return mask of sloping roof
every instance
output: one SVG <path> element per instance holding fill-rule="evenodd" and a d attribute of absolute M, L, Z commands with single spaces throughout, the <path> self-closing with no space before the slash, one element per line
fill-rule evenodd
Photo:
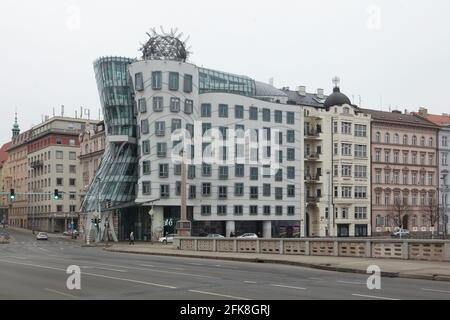
<path fill-rule="evenodd" d="M 429 121 L 439 126 L 450 126 L 450 116 L 446 115 L 434 115 L 430 114 L 424 115 L 420 115 L 416 113 L 413 113 L 419 117 L 424 118 Z"/>
<path fill-rule="evenodd" d="M 0 149 L 0 167 L 3 167 L 4 163 L 7 161 L 8 157 L 8 152 L 7 152 L 10 146 L 11 146 L 11 142 L 7 142 L 9 143 L 5 143 Z"/>
<path fill-rule="evenodd" d="M 324 96 L 323 99 L 319 99 L 317 95 L 318 94 L 305 93 L 305 95 L 300 95 L 298 91 L 288 90 L 287 91 L 286 89 L 282 91 L 288 96 L 288 101 L 297 105 L 307 106 L 318 107 L 324 107 L 324 103 L 327 97 L 328 96 Z"/>
<path fill-rule="evenodd" d="M 257 81 L 255 81 L 256 87 L 256 96 L 262 97 L 273 96 L 287 97 L 286 93 L 276 88 L 269 84 L 264 83 Z"/>
<path fill-rule="evenodd" d="M 435 127 L 435 124 L 413 114 L 405 114 L 398 112 L 392 112 L 380 111 L 368 109 L 361 109 L 362 112 L 366 113 L 371 114 L 373 121 L 383 121 L 406 124 L 414 125 L 418 125 L 431 127 Z"/>

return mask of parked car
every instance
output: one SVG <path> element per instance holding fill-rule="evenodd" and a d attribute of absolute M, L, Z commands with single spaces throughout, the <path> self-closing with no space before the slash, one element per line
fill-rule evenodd
<path fill-rule="evenodd" d="M 78 236 L 79 234 L 80 233 L 76 230 L 69 230 L 71 231 L 67 231 L 63 232 L 63 235 L 66 236 L 71 236 L 73 235 Z"/>
<path fill-rule="evenodd" d="M 0 231 L 0 238 L 4 239 L 5 240 L 9 240 L 10 238 L 10 236 L 8 232 L 1 230 Z"/>
<path fill-rule="evenodd" d="M 48 236 L 47 233 L 41 232 L 39 232 L 36 237 L 36 240 L 48 240 Z"/>
<path fill-rule="evenodd" d="M 410 231 L 405 229 L 399 229 L 395 231 L 391 234 L 391 237 L 395 238 L 399 237 L 398 238 L 402 237 L 402 238 L 404 237 L 405 238 L 410 236 Z"/>
<path fill-rule="evenodd" d="M 169 234 L 164 237 L 159 238 L 159 242 L 162 243 L 166 244 L 169 243 L 173 243 L 174 239 L 174 237 L 177 235 L 173 234 Z"/>
<path fill-rule="evenodd" d="M 244 234 L 239 236 L 236 238 L 243 239 L 258 239 L 258 236 L 254 233 L 246 233 Z"/>
<path fill-rule="evenodd" d="M 224 238 L 224 236 L 220 234 L 209 234 L 205 237 L 210 238 Z"/>

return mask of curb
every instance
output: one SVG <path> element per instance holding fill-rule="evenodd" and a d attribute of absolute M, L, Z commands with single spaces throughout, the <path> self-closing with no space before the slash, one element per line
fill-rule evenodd
<path fill-rule="evenodd" d="M 365 270 L 332 266 L 330 265 L 323 265 L 299 262 L 292 261 L 276 260 L 256 258 L 223 257 L 221 256 L 200 256 L 189 254 L 185 254 L 181 255 L 174 253 L 139 252 L 132 252 L 124 250 L 104 248 L 103 250 L 111 252 L 130 254 L 137 254 L 157 256 L 163 256 L 200 259 L 243 262 L 256 263 L 263 263 L 287 265 L 303 267 L 327 271 L 331 271 L 344 273 L 367 274 Z M 450 277 L 441 275 L 419 275 L 394 272 L 381 272 L 381 276 L 385 278 L 400 278 L 422 280 L 428 280 L 446 282 L 450 282 Z"/>

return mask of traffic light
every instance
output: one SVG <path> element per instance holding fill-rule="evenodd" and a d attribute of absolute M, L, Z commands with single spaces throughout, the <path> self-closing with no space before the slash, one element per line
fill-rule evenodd
<path fill-rule="evenodd" d="M 10 191 L 10 198 L 13 202 L 16 198 L 15 191 L 16 190 L 12 189 Z"/>
<path fill-rule="evenodd" d="M 55 200 L 59 200 L 60 198 L 59 190 L 57 189 L 55 189 L 54 192 L 54 198 Z"/>

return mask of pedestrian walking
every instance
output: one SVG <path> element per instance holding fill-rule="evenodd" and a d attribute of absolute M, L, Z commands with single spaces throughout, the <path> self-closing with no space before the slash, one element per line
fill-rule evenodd
<path fill-rule="evenodd" d="M 130 242 L 129 244 L 132 245 L 134 245 L 134 234 L 133 230 L 130 234 L 129 238 Z"/>

